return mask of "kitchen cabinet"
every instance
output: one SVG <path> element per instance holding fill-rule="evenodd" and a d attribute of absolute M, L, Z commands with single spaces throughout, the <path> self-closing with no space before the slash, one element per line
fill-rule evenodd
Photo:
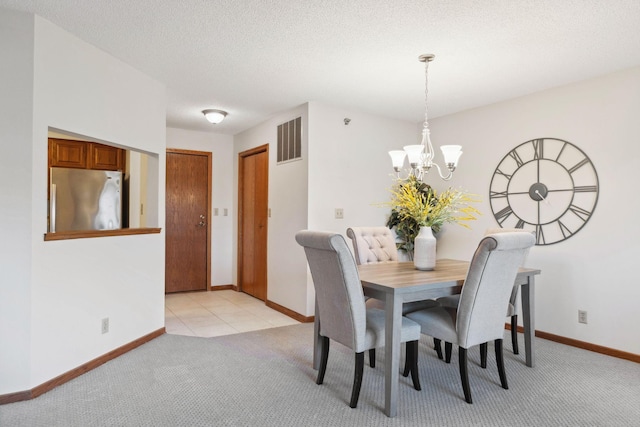
<path fill-rule="evenodd" d="M 126 150 L 97 143 L 53 138 L 49 138 L 49 167 L 59 167 L 102 170 L 124 171 L 126 158 Z"/>
<path fill-rule="evenodd" d="M 87 169 L 87 156 L 89 145 L 89 143 L 79 141 L 65 140 L 49 138 L 49 167 L 61 167 L 78 168 Z"/>

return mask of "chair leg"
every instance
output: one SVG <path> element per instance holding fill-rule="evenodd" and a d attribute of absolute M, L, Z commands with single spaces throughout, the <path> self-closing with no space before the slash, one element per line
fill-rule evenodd
<path fill-rule="evenodd" d="M 327 337 L 321 336 L 320 344 L 321 348 L 321 356 L 320 365 L 316 382 L 319 385 L 323 383 L 324 376 L 326 371 L 329 349 L 329 338 Z"/>
<path fill-rule="evenodd" d="M 495 351 L 498 370 L 502 387 L 505 389 L 508 389 L 506 374 L 504 367 L 503 350 L 503 344 L 502 339 L 495 339 Z"/>
<path fill-rule="evenodd" d="M 410 368 L 412 379 L 413 384 L 415 389 L 419 391 L 421 390 L 421 387 L 419 379 L 418 371 L 419 341 L 412 341 L 406 343 L 406 348 L 407 358 L 411 363 L 411 368 Z"/>
<path fill-rule="evenodd" d="M 439 359 L 442 360 L 443 358 L 443 356 L 441 346 L 441 340 L 436 338 L 434 338 L 434 348 L 436 352 Z"/>
<path fill-rule="evenodd" d="M 511 315 L 511 336 L 513 352 L 515 355 L 519 354 L 518 344 L 517 333 L 517 315 L 513 315 L 512 317 Z"/>
<path fill-rule="evenodd" d="M 450 363 L 451 359 L 452 347 L 452 343 L 448 342 L 445 342 L 445 361 L 446 363 Z"/>
<path fill-rule="evenodd" d="M 412 357 L 409 353 L 409 343 L 406 344 L 405 361 L 405 365 L 402 374 L 404 377 L 408 377 L 409 373 L 411 372 L 412 366 L 413 361 L 412 363 L 411 357 Z"/>
<path fill-rule="evenodd" d="M 487 357 L 488 345 L 487 343 L 484 343 L 480 344 L 480 352 L 481 366 L 482 368 L 486 368 L 487 364 Z"/>
<path fill-rule="evenodd" d="M 471 391 L 470 390 L 468 374 L 467 365 L 467 349 L 458 346 L 459 358 L 459 367 L 461 380 L 464 394 L 466 402 L 470 404 L 472 403 Z"/>
<path fill-rule="evenodd" d="M 358 402 L 362 381 L 363 376 L 364 360 L 364 351 L 359 353 L 355 353 L 355 365 L 354 380 L 350 404 L 350 408 L 356 408 Z"/>
<path fill-rule="evenodd" d="M 375 368 L 376 355 L 375 348 L 369 350 L 369 363 L 371 368 Z"/>

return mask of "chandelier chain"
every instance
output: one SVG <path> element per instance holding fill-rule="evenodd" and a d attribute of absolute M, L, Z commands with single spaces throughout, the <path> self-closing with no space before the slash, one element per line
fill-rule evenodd
<path fill-rule="evenodd" d="M 425 63 L 425 113 L 425 117 L 423 126 L 423 130 L 428 130 L 428 74 L 429 60 L 426 60 Z"/>

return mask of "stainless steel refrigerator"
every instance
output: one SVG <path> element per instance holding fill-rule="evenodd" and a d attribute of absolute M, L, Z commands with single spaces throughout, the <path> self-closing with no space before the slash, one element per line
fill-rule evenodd
<path fill-rule="evenodd" d="M 50 171 L 50 179 L 49 232 L 59 232 L 77 230 L 108 230 L 121 228 L 122 214 L 122 172 L 52 167 Z"/>

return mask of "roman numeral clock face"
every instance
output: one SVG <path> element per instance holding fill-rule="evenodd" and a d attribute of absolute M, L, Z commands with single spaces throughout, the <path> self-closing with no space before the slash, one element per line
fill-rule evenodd
<path fill-rule="evenodd" d="M 536 245 L 548 245 L 560 242 L 569 238 L 582 229 L 591 216 L 597 203 L 599 187 L 598 177 L 595 168 L 585 153 L 579 148 L 567 141 L 551 138 L 531 140 L 519 145 L 509 152 L 500 162 L 493 175 L 490 186 L 490 202 L 492 211 L 497 222 L 504 228 L 521 228 L 526 230 L 536 231 Z"/>

